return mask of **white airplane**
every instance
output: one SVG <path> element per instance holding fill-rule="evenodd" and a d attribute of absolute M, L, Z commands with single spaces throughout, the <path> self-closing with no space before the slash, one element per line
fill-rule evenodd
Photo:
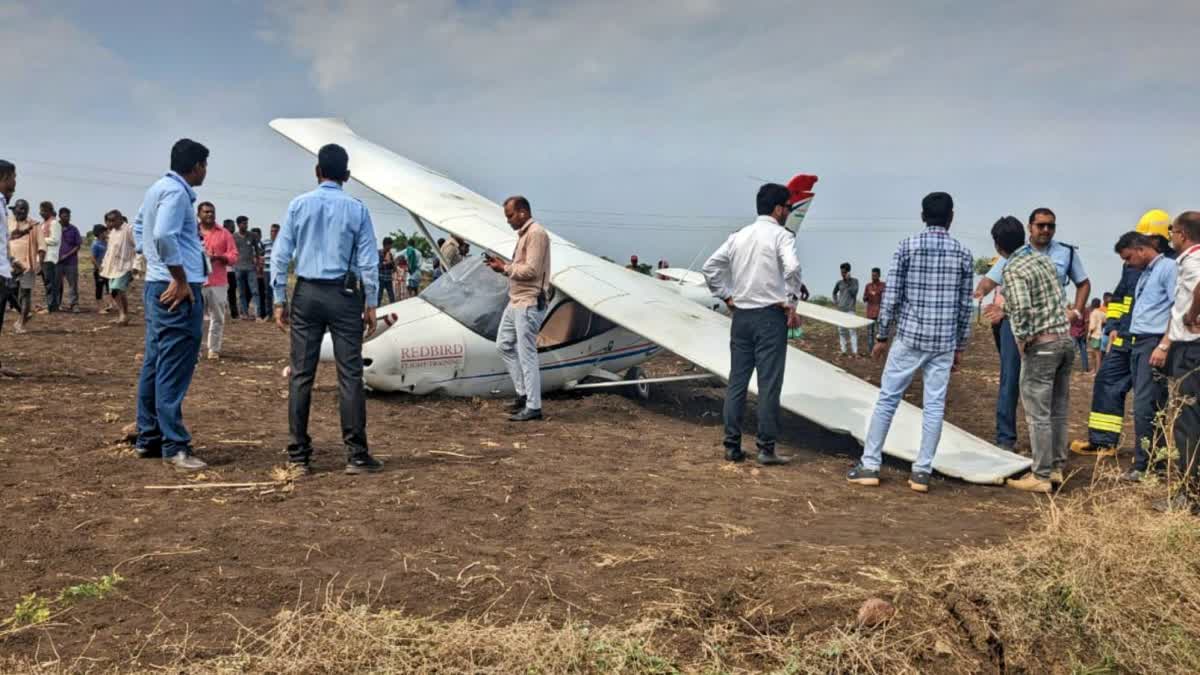
<path fill-rule="evenodd" d="M 628 270 L 590 254 L 550 231 L 552 268 L 550 281 L 554 294 L 540 337 L 544 385 L 547 389 L 610 386 L 636 379 L 641 395 L 654 382 L 715 376 L 726 380 L 730 369 L 728 345 L 730 321 L 697 292 L 693 283 L 657 279 Z M 440 391 L 464 395 L 490 395 L 512 392 L 493 341 L 505 303 L 505 280 L 474 259 L 453 267 L 419 296 L 381 309 L 383 334 L 364 345 L 364 375 L 371 387 L 421 394 Z M 356 135 L 344 122 L 336 119 L 276 119 L 270 126 L 314 155 L 324 144 L 337 143 L 349 151 L 352 177 L 408 211 L 426 238 L 432 241 L 426 222 L 501 257 L 513 250 L 517 239 L 498 205 L 446 177 Z M 829 429 L 864 439 L 879 389 L 836 367 L 789 345 L 781 406 Z M 996 447 L 952 425 L 946 423 L 933 468 L 944 474 L 977 483 L 997 484 L 1032 465 L 1029 459 Z M 884 453 L 910 462 L 916 459 L 921 434 L 921 410 L 902 402 L 884 446 Z M 640 379 L 638 365 L 665 348 L 697 365 L 705 374 L 653 379 Z M 787 226 L 798 227 L 811 202 L 812 194 L 794 179 L 792 186 L 794 209 Z M 866 326 L 864 319 L 826 309 L 804 307 L 806 315 L 840 325 Z M 581 383 L 589 377 L 605 380 L 599 383 Z"/>

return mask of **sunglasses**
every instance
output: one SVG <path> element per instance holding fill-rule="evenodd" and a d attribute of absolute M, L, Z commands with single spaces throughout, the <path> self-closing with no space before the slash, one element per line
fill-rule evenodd
<path fill-rule="evenodd" d="M 1056 222 L 1043 222 L 1041 223 L 1035 223 L 1032 227 L 1042 229 L 1056 230 Z"/>

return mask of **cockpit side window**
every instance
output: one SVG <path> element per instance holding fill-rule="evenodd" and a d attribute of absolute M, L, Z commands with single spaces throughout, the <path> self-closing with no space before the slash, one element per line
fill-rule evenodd
<path fill-rule="evenodd" d="M 615 325 L 572 299 L 567 299 L 554 307 L 544 321 L 538 337 L 538 347 L 540 351 L 567 346 L 586 340 L 613 329 Z"/>

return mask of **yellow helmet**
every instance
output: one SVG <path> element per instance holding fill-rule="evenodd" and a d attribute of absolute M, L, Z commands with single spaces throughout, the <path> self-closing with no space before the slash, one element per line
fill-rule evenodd
<path fill-rule="evenodd" d="M 1135 228 L 1137 232 L 1146 235 L 1158 235 L 1169 239 L 1169 228 L 1171 221 L 1170 217 L 1165 211 L 1158 209 L 1152 209 L 1143 214 Z"/>

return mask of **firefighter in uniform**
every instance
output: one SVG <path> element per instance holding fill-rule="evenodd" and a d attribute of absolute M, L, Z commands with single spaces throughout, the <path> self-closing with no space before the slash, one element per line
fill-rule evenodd
<path fill-rule="evenodd" d="M 1120 281 L 1112 293 L 1103 330 L 1109 337 L 1109 346 L 1094 380 L 1092 402 L 1088 420 L 1088 438 L 1071 442 L 1070 449 L 1079 455 L 1111 457 L 1116 455 L 1123 426 L 1126 397 L 1132 388 L 1131 349 L 1132 345 L 1130 330 L 1134 296 L 1142 271 L 1125 264 Z M 1170 257 L 1175 256 L 1169 242 L 1169 228 L 1171 220 L 1167 212 L 1154 208 L 1143 215 L 1135 228 L 1137 232 L 1153 238 L 1159 251 Z"/>

